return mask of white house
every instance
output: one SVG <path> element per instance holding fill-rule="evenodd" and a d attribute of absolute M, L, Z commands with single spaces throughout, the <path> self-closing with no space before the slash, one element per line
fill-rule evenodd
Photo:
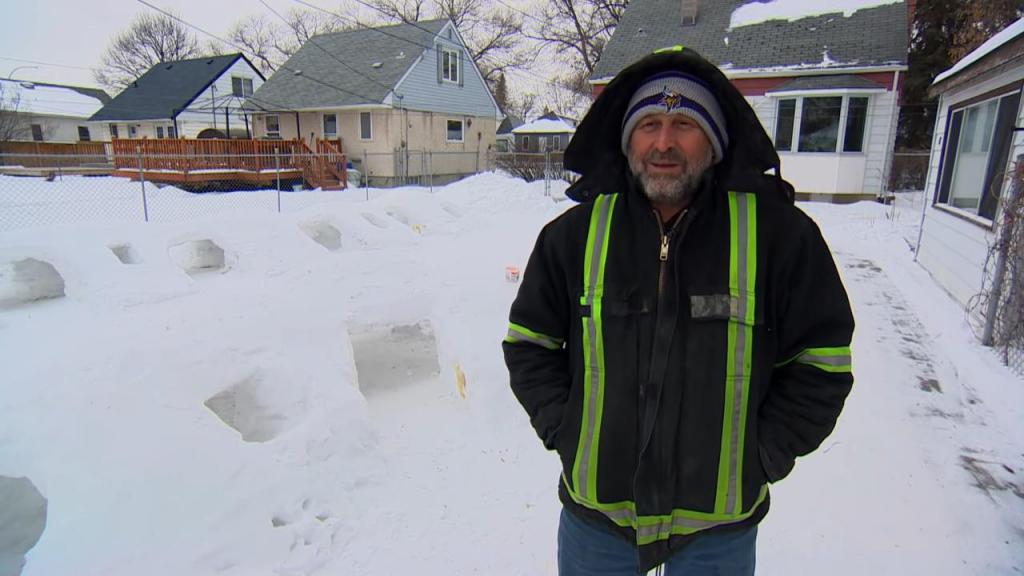
<path fill-rule="evenodd" d="M 595 97 L 621 69 L 658 49 L 678 45 L 694 50 L 718 66 L 749 101 L 769 134 L 773 136 L 780 157 L 782 175 L 795 186 L 798 198 L 811 197 L 841 201 L 873 198 L 882 193 L 895 142 L 899 86 L 907 68 L 908 6 L 901 0 L 848 0 L 841 8 L 830 2 L 795 2 L 784 0 L 633 0 L 627 7 L 590 79 Z"/>
<path fill-rule="evenodd" d="M 564 151 L 575 132 L 575 127 L 572 122 L 557 116 L 551 113 L 515 128 L 511 131 L 514 137 L 515 147 L 516 152 L 529 152 Z"/>
<path fill-rule="evenodd" d="M 925 210 L 917 259 L 948 292 L 965 305 L 982 290 L 984 270 L 1000 209 L 1011 190 L 1011 173 L 1015 163 L 1024 157 L 1024 136 L 1014 127 L 1024 125 L 1021 108 L 1021 88 L 1024 81 L 1024 22 L 1023 18 L 997 34 L 936 78 L 930 90 L 939 100 L 926 188 L 930 201 Z"/>
<path fill-rule="evenodd" d="M 253 131 L 248 114 L 243 111 L 242 105 L 266 80 L 243 54 L 230 54 L 177 61 L 160 63 L 154 66 L 115 97 L 90 119 L 103 124 L 109 138 L 142 138 L 251 137 Z"/>
<path fill-rule="evenodd" d="M 103 90 L 31 81 L 0 79 L 0 108 L 12 115 L 9 138 L 13 141 L 32 141 L 39 142 L 72 143 L 81 141 L 106 140 L 105 135 L 89 118 L 111 100 Z"/>

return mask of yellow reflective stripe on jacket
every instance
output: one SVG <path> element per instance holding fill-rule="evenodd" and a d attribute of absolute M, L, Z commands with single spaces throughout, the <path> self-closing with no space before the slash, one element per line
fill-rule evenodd
<path fill-rule="evenodd" d="M 727 353 L 724 408 L 715 509 L 716 514 L 736 515 L 743 509 L 742 496 L 743 455 L 752 363 L 753 327 L 756 309 L 755 293 L 757 261 L 757 198 L 755 194 L 728 192 L 730 223 L 730 257 L 729 290 L 732 309 L 729 318 L 727 332 Z"/>
<path fill-rule="evenodd" d="M 529 329 L 523 326 L 514 323 L 510 323 L 508 331 L 504 341 L 510 343 L 518 343 L 522 342 L 534 344 L 552 350 L 556 350 L 561 349 L 564 340 L 546 335 Z"/>
<path fill-rule="evenodd" d="M 830 373 L 845 373 L 852 372 L 852 356 L 849 346 L 834 347 L 807 348 L 792 358 L 776 365 L 777 368 L 793 362 L 810 365 Z"/>
<path fill-rule="evenodd" d="M 589 309 L 589 313 L 582 316 L 582 332 L 584 360 L 583 393 L 583 414 L 572 477 L 572 485 L 585 499 L 597 501 L 597 485 L 598 453 L 604 402 L 605 369 L 602 324 L 602 304 L 605 269 L 613 210 L 618 194 L 597 196 L 592 209 L 584 262 L 583 293 L 580 304 Z"/>

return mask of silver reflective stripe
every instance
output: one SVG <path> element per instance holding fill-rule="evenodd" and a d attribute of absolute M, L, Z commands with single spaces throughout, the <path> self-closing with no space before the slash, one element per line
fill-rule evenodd
<path fill-rule="evenodd" d="M 562 345 L 562 340 L 541 334 L 516 324 L 511 324 L 506 336 L 505 341 L 510 343 L 525 342 L 537 345 L 548 349 L 555 350 L 561 349 Z"/>
<path fill-rule="evenodd" d="M 734 403 L 732 407 L 732 424 L 730 444 L 730 467 L 729 490 L 726 502 L 726 511 L 730 514 L 737 514 L 737 495 L 740 489 L 737 464 L 740 448 L 740 430 L 742 414 L 742 406 L 749 372 L 747 348 L 750 344 L 747 339 L 752 336 L 744 324 L 737 328 L 734 388 Z M 737 232 L 738 285 L 740 289 L 739 298 L 735 300 L 737 305 L 737 318 L 746 320 L 749 302 L 747 297 L 753 290 L 752 280 L 748 275 L 748 260 L 751 256 L 749 246 L 748 212 L 750 208 L 748 201 L 750 194 L 736 194 L 738 227 Z"/>
<path fill-rule="evenodd" d="M 852 362 L 852 358 L 848 351 L 845 353 L 841 352 L 832 354 L 818 352 L 819 349 L 809 349 L 798 356 L 795 361 L 810 364 L 819 364 L 829 366 L 836 368 L 845 368 L 848 370 Z"/>
<path fill-rule="evenodd" d="M 580 440 L 574 466 L 573 483 L 580 496 L 588 500 L 596 500 L 596 469 L 592 469 L 597 459 L 597 445 L 600 427 L 599 414 L 603 391 L 603 355 L 600 302 L 603 295 L 602 273 L 606 257 L 606 241 L 616 195 L 600 195 L 595 201 L 592 211 L 587 244 L 589 266 L 585 271 L 583 298 L 581 304 L 590 307 L 590 314 L 582 318 L 585 342 L 584 383 L 584 413 L 580 433 Z"/>

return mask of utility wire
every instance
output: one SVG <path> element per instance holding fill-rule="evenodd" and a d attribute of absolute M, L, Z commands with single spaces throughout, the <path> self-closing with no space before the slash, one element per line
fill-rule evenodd
<path fill-rule="evenodd" d="M 196 30 L 221 42 L 226 45 L 230 46 L 243 53 L 248 51 L 233 42 L 226 40 L 195 25 L 144 0 L 136 0 L 140 3 L 180 23 Z M 363 94 L 358 93 L 319 79 L 314 76 L 304 74 L 301 70 L 291 68 L 283 64 L 278 68 L 289 71 L 296 75 L 331 89 L 363 99 L 371 103 L 375 103 L 378 99 L 369 97 Z"/>
<path fill-rule="evenodd" d="M 383 83 L 362 72 L 339 58 L 333 54 L 316 42 L 316 37 L 310 37 L 307 41 L 315 46 L 330 58 L 339 64 L 360 76 L 386 89 L 391 90 L 392 86 Z M 265 0 L 259 0 L 262 5 L 286 24 L 290 26 L 286 18 L 269 5 Z"/>

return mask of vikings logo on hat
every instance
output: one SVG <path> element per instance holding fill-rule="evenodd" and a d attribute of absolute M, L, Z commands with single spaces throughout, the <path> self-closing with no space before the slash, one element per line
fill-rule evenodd
<path fill-rule="evenodd" d="M 682 103 L 683 97 L 680 93 L 670 90 L 666 87 L 662 93 L 661 102 L 665 107 L 667 112 L 669 112 L 676 108 L 680 107 Z"/>

